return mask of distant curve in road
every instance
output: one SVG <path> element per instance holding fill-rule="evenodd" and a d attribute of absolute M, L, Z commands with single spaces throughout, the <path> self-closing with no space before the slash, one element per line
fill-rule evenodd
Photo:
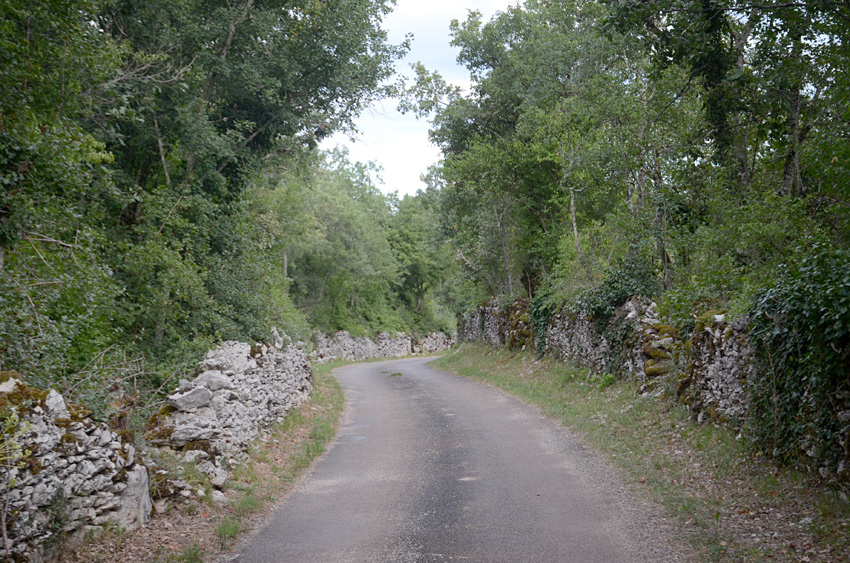
<path fill-rule="evenodd" d="M 259 531 L 243 543 L 230 561 L 240 563 L 343 562 L 643 562 L 686 561 L 686 557 L 665 536 L 664 527 L 647 515 L 654 509 L 628 495 L 605 463 L 564 428 L 544 418 L 539 411 L 492 387 L 430 368 L 425 358 L 350 365 L 333 372 L 345 390 L 347 405 L 342 426 L 332 449 L 312 467 Z"/>

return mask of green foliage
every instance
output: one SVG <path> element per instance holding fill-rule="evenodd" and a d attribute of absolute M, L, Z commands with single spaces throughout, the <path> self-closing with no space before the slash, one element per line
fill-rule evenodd
<path fill-rule="evenodd" d="M 542 357 L 545 353 L 546 339 L 547 332 L 550 320 L 557 310 L 558 305 L 552 302 L 550 294 L 541 290 L 529 303 L 528 310 L 530 321 L 535 337 L 535 346 L 538 356 Z"/>
<path fill-rule="evenodd" d="M 845 481 L 850 460 L 846 444 L 850 431 L 846 414 L 850 409 L 850 382 L 847 370 L 850 360 L 850 255 L 845 249 L 832 249 L 818 245 L 798 263 L 787 268 L 775 287 L 758 296 L 751 311 L 750 338 L 756 351 L 758 373 L 751 385 L 751 424 L 758 441 L 764 450 L 787 461 L 812 465 Z"/>
<path fill-rule="evenodd" d="M 242 530 L 243 524 L 240 516 L 228 516 L 219 522 L 215 529 L 215 532 L 219 539 L 220 545 L 220 549 L 224 550 L 228 549 L 231 543 L 239 534 Z"/>
<path fill-rule="evenodd" d="M 598 331 L 604 335 L 608 329 L 616 308 L 622 305 L 632 296 L 653 297 L 658 291 L 658 284 L 656 275 L 650 265 L 636 252 L 627 257 L 608 274 L 598 286 L 580 295 L 570 306 L 572 310 L 586 312 L 595 324 Z"/>
<path fill-rule="evenodd" d="M 26 467 L 26 460 L 30 457 L 31 452 L 22 448 L 20 444 L 20 438 L 27 432 L 29 425 L 26 421 L 22 421 L 16 408 L 0 408 L 0 467 L 5 478 L 3 484 L 7 491 L 17 484 L 11 476 L 11 470 Z M 4 514 L 3 522 L 7 521 Z"/>
<path fill-rule="evenodd" d="M 407 45 L 391 46 L 379 24 L 393 6 L 381 0 L 333 1 L 296 5 L 284 2 L 115 2 L 50 0 L 36 3 L 13 0 L 0 6 L 0 352 L 2 368 L 21 370 L 34 385 L 56 387 L 73 400 L 84 400 L 104 419 L 117 399 L 127 395 L 147 399 L 214 342 L 221 339 L 266 340 L 273 325 L 296 339 L 306 339 L 310 331 L 305 313 L 295 306 L 286 259 L 307 256 L 317 228 L 333 230 L 333 216 L 317 214 L 320 203 L 305 207 L 312 185 L 304 181 L 280 190 L 269 189 L 279 178 L 335 174 L 314 155 L 318 139 L 350 126 L 361 109 L 392 90 L 385 82 Z M 360 214 L 360 227 L 338 240 L 336 251 L 361 267 L 328 282 L 340 286 L 371 284 L 352 322 L 358 326 L 405 327 L 391 302 L 397 270 L 385 233 L 387 218 Z M 335 180 L 323 194 L 336 200 L 336 212 L 359 195 Z M 346 292 L 330 303 L 347 315 Z"/>

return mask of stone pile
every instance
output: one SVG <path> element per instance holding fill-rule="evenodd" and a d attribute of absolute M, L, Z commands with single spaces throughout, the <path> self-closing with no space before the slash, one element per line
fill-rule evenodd
<path fill-rule="evenodd" d="M 178 389 L 167 398 L 167 405 L 149 421 L 146 435 L 154 444 L 180 450 L 201 450 L 214 456 L 240 454 L 258 434 L 263 427 L 282 419 L 290 409 L 296 407 L 309 396 L 312 389 L 312 368 L 305 353 L 294 346 L 282 348 L 228 341 L 209 353 L 199 364 L 196 377 L 192 381 L 181 380 Z M 215 477 L 222 468 L 217 471 L 207 468 L 207 473 Z"/>
<path fill-rule="evenodd" d="M 31 388 L 9 372 L 4 372 L 5 380 L 0 387 L 0 408 L 6 416 L 16 416 L 19 420 L 17 428 L 0 437 L 4 444 L 0 466 L 0 502 L 8 504 L 5 522 L 11 556 L 0 545 L 4 557 L 16 561 L 36 561 L 42 559 L 44 546 L 56 543 L 59 537 L 92 530 L 113 522 L 125 530 L 134 530 L 149 520 L 152 505 L 148 490 L 148 472 L 131 441 L 131 436 L 115 433 L 106 424 L 94 422 L 83 407 L 66 405 L 63 396 L 54 390 L 47 391 Z M 12 439 L 20 448 L 9 449 Z"/>

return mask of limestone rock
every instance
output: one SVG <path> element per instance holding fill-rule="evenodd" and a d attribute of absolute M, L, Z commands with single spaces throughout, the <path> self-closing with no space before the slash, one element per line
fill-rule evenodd
<path fill-rule="evenodd" d="M 135 529 L 147 520 L 151 509 L 146 467 L 137 461 L 132 446 L 123 444 L 119 437 L 104 424 L 76 417 L 72 420 L 62 395 L 54 390 L 48 390 L 40 404 L 12 406 L 27 423 L 26 431 L 17 438 L 21 448 L 29 453 L 27 462 L 21 467 L 0 467 L 0 481 L 11 484 L 6 493 L 9 513 L 15 515 L 6 526 L 13 560 L 35 561 L 44 559 L 43 547 L 57 533 L 72 534 L 101 525 L 111 520 L 115 521 L 127 530 Z M 67 509 L 59 529 L 52 526 L 46 508 L 64 497 Z M 26 385 L 16 380 L 7 389 Z"/>
<path fill-rule="evenodd" d="M 52 389 L 51 389 L 45 399 L 44 404 L 48 415 L 51 419 L 62 418 L 66 419 L 70 418 L 70 414 L 67 408 L 66 404 L 62 395 Z"/>
<path fill-rule="evenodd" d="M 417 342 L 408 335 L 401 333 L 391 334 L 387 332 L 380 333 L 373 338 L 363 337 L 353 337 L 346 331 L 340 331 L 330 336 L 317 331 L 312 335 L 313 345 L 313 351 L 310 355 L 310 359 L 320 362 L 334 361 L 339 359 L 348 360 L 360 360 L 374 358 L 381 358 L 402 357 L 410 354 L 424 351 L 428 353 L 447 348 L 454 344 L 454 340 L 434 332 L 421 342 Z"/>
<path fill-rule="evenodd" d="M 219 347 L 207 353 L 205 359 L 200 362 L 199 371 L 218 370 L 224 372 L 231 371 L 235 373 L 243 373 L 249 370 L 257 367 L 256 361 L 251 357 L 251 348 L 250 344 L 232 341 L 226 341 Z"/>
<path fill-rule="evenodd" d="M 23 383 L 18 379 L 10 377 L 9 379 L 0 384 L 0 393 L 10 393 L 14 392 L 17 387 Z"/>
<path fill-rule="evenodd" d="M 211 391 L 217 391 L 221 389 L 233 389 L 233 386 L 230 380 L 225 374 L 218 370 L 210 370 L 202 373 L 193 380 L 192 385 L 205 387 Z"/>
<path fill-rule="evenodd" d="M 167 397 L 167 403 L 180 411 L 188 412 L 196 410 L 201 407 L 208 405 L 212 397 L 212 392 L 207 387 L 195 387 L 182 393 L 176 393 Z"/>
<path fill-rule="evenodd" d="M 260 429 L 281 419 L 287 411 L 301 403 L 312 390 L 312 368 L 304 352 L 292 346 L 281 349 L 260 345 L 253 346 L 234 342 L 225 342 L 219 348 L 208 353 L 199 365 L 199 374 L 191 383 L 191 389 L 170 396 L 167 401 L 177 411 L 163 414 L 154 426 L 159 429 L 149 436 L 157 445 L 181 448 L 191 442 L 203 442 L 208 444 L 209 453 L 217 455 L 242 451 L 259 433 Z"/>
<path fill-rule="evenodd" d="M 150 520 L 150 514 L 153 508 L 149 493 L 148 471 L 144 466 L 136 465 L 133 469 L 127 472 L 126 481 L 127 487 L 120 497 L 120 503 L 117 509 L 106 514 L 107 518 L 113 519 L 126 530 L 134 530 Z"/>

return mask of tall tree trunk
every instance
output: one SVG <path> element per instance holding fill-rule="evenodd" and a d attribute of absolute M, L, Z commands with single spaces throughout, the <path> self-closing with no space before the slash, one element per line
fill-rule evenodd
<path fill-rule="evenodd" d="M 155 112 L 153 112 L 153 117 L 154 127 L 156 135 L 160 159 L 166 180 L 167 187 L 171 188 L 171 178 L 169 168 L 167 163 L 163 141 Z"/>
<path fill-rule="evenodd" d="M 575 246 L 578 258 L 583 267 L 590 272 L 585 263 L 581 248 L 577 224 L 575 196 L 575 189 L 569 185 L 571 223 L 574 237 Z M 567 185 L 567 173 L 572 167 L 572 158 L 569 163 L 562 143 L 561 147 L 562 179 L 562 185 Z"/>
<path fill-rule="evenodd" d="M 787 120 L 788 128 L 787 134 L 788 144 L 785 159 L 781 189 L 781 193 L 785 195 L 802 195 L 803 191 L 799 157 L 799 146 L 802 140 L 801 138 L 800 117 L 802 101 L 799 87 L 795 85 L 792 91 L 788 93 L 789 111 Z"/>
<path fill-rule="evenodd" d="M 570 198 L 570 207 L 572 228 L 574 237 L 575 246 L 580 264 L 585 265 L 581 249 L 577 224 L 575 200 L 575 191 L 572 187 L 569 188 Z"/>
<path fill-rule="evenodd" d="M 511 294 L 513 290 L 513 282 L 510 255 L 510 243 L 507 230 L 507 223 L 503 219 L 504 214 L 499 214 L 497 210 L 497 224 L 499 228 L 502 240 L 503 250 L 503 260 L 505 272 L 507 279 L 507 287 L 505 293 L 507 294 Z"/>

